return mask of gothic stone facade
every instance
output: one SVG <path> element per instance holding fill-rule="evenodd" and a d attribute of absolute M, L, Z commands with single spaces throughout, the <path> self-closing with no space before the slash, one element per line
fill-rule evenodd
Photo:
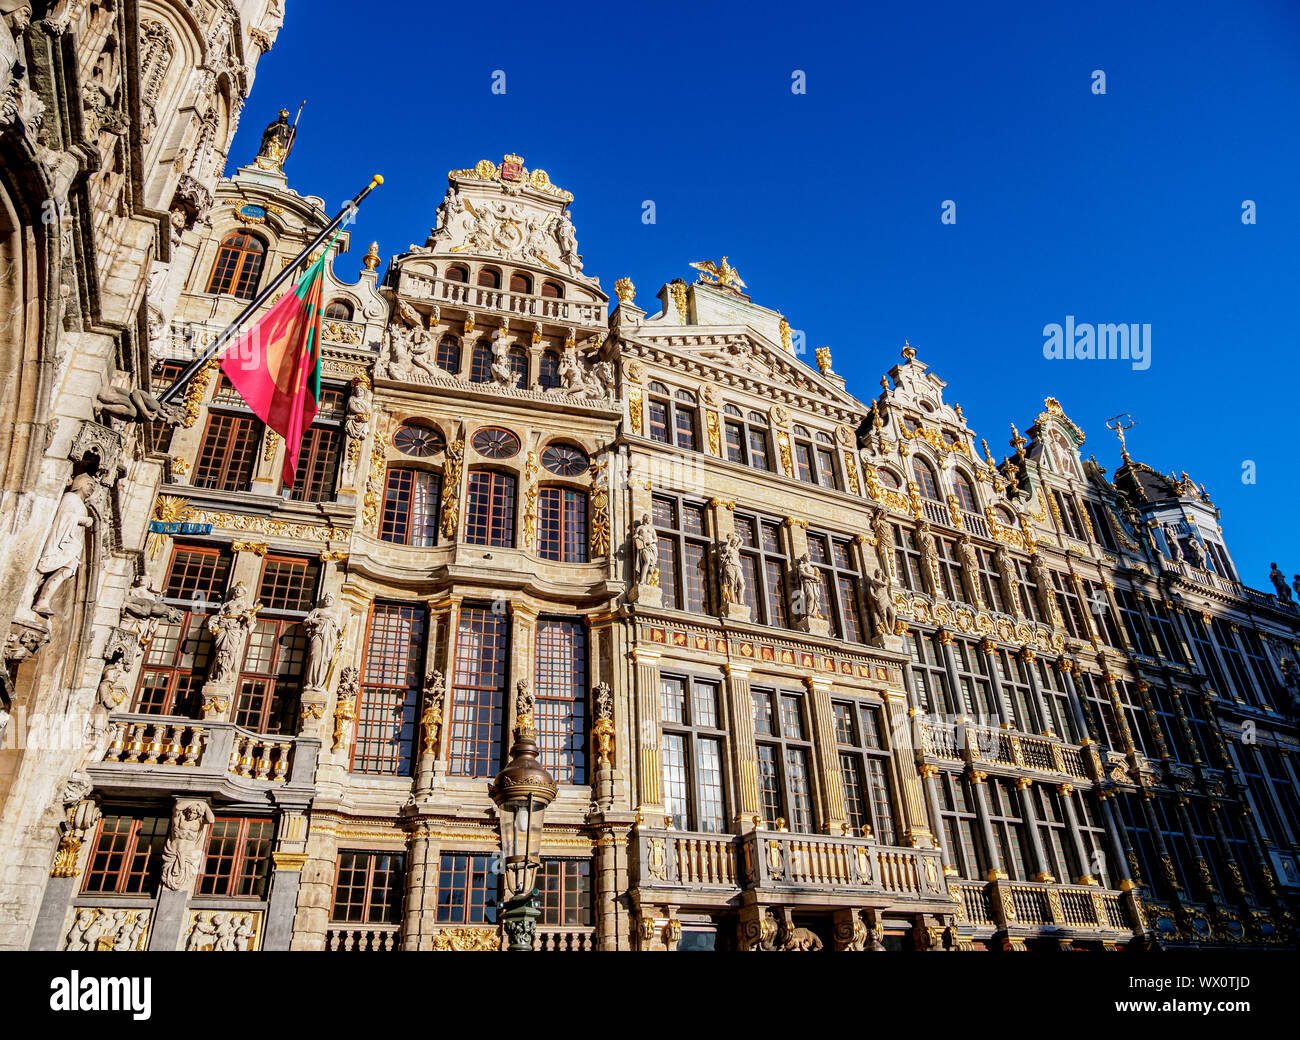
<path fill-rule="evenodd" d="M 205 237 L 212 198 L 258 59 L 272 46 L 283 17 L 282 0 L 4 0 L 0 5 L 0 251 L 0 528 L 0 622 L 6 637 L 0 703 L 0 947 L 26 947 L 51 869 L 47 847 L 90 811 L 82 797 L 83 737 L 106 663 L 132 656 L 121 629 L 121 608 L 144 564 L 145 527 L 164 469 L 147 421 L 159 414 L 151 390 L 153 355 L 169 319 L 165 285 L 179 258 Z"/>
<path fill-rule="evenodd" d="M 487 784 L 503 764 L 521 696 L 532 698 L 541 753 L 561 792 L 546 816 L 537 949 L 947 950 L 1291 945 L 1297 846 L 1294 659 L 1300 614 L 1285 592 L 1265 594 L 1240 583 L 1205 489 L 1123 458 L 1113 477 L 1079 453 L 1085 436 L 1053 398 L 998 461 L 910 347 L 869 402 L 850 394 L 824 351 L 813 369 L 793 353 L 788 321 L 750 298 L 726 261 L 661 289 L 658 314 L 642 311 L 625 279 L 612 302 L 579 255 L 566 192 L 511 155 L 454 171 L 429 240 L 392 260 L 381 281 L 374 245 L 355 284 L 328 275 L 322 411 L 306 436 L 292 489 L 281 481 L 283 450 L 211 369 L 189 387 L 178 423 L 145 426 L 153 496 L 128 533 L 141 574 L 128 624 L 102 593 L 91 616 L 123 634 L 93 695 L 102 709 L 55 786 L 14 789 L 29 813 L 58 816 L 62 828 L 28 831 L 22 855 L 47 875 L 34 921 L 11 915 L 22 944 L 44 949 L 497 949 L 498 832 Z M 328 220 L 318 200 L 293 192 L 268 151 L 214 190 L 204 224 L 181 233 L 184 265 L 172 264 L 163 316 L 180 334 L 152 339 L 146 369 L 163 381 Z M 30 673 L 44 649 L 14 671 L 36 698 L 51 679 Z"/>

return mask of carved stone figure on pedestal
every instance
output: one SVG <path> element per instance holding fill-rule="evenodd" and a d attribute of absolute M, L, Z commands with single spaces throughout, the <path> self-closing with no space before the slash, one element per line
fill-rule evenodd
<path fill-rule="evenodd" d="M 872 510 L 871 522 L 872 534 L 875 541 L 875 551 L 882 573 L 887 577 L 892 574 L 892 530 L 885 510 L 878 507 Z"/>
<path fill-rule="evenodd" d="M 339 679 L 334 717 L 333 751 L 345 748 L 351 743 L 353 725 L 356 717 L 356 701 L 359 690 L 359 671 L 354 665 L 343 668 Z"/>
<path fill-rule="evenodd" d="M 86 502 L 98 488 L 97 481 L 89 474 L 80 474 L 74 478 L 68 491 L 64 493 L 55 514 L 43 553 L 37 562 L 37 571 L 43 576 L 32 607 L 34 613 L 47 617 L 55 613 L 51 600 L 67 580 L 75 575 L 81 564 L 85 549 L 85 531 L 95 523 Z"/>
<path fill-rule="evenodd" d="M 657 586 L 659 582 L 658 552 L 658 536 L 649 513 L 645 513 L 635 526 L 633 534 L 633 546 L 635 554 L 635 580 L 638 585 Z"/>
<path fill-rule="evenodd" d="M 362 441 L 367 436 L 373 408 L 372 393 L 368 383 L 359 377 L 351 382 L 352 390 L 348 401 L 345 428 L 348 437 L 355 441 Z"/>
<path fill-rule="evenodd" d="M 977 583 L 979 571 L 978 561 L 974 544 L 968 534 L 963 533 L 958 538 L 957 549 L 962 565 L 962 578 L 963 588 L 968 602 L 975 606 L 979 605 L 979 595 Z"/>
<path fill-rule="evenodd" d="M 798 559 L 796 569 L 799 590 L 798 594 L 799 600 L 794 606 L 796 615 L 802 619 L 819 619 L 823 617 L 820 599 L 820 572 L 812 562 L 808 553 L 804 553 Z"/>
<path fill-rule="evenodd" d="M 875 645 L 882 647 L 885 645 L 885 638 L 896 634 L 897 612 L 886 582 L 879 567 L 875 567 L 869 578 L 865 579 L 868 605 L 875 637 Z"/>
<path fill-rule="evenodd" d="M 924 590 L 934 595 L 941 595 L 941 588 L 938 578 L 939 558 L 935 541 L 928 522 L 923 520 L 918 523 L 915 535 L 915 541 L 920 557 Z"/>
<path fill-rule="evenodd" d="M 424 691 L 424 704 L 421 716 L 421 727 L 423 734 L 422 753 L 431 756 L 436 754 L 438 736 L 443 719 L 443 709 L 446 696 L 445 678 L 442 672 L 434 669 L 427 676 Z"/>
<path fill-rule="evenodd" d="M 1051 573 L 1043 557 L 1035 552 L 1030 559 L 1030 569 L 1031 575 L 1036 585 L 1036 596 L 1043 621 L 1050 623 L 1057 615 L 1053 593 L 1054 586 Z"/>
<path fill-rule="evenodd" d="M 520 678 L 516 684 L 516 718 L 518 726 L 533 726 L 535 703 L 535 695 L 530 686 L 529 681 L 525 678 Z"/>
<path fill-rule="evenodd" d="M 519 376 L 511 366 L 507 344 L 499 332 L 494 334 L 491 349 L 493 361 L 490 370 L 494 384 L 503 388 L 515 388 L 518 382 Z"/>
<path fill-rule="evenodd" d="M 213 638 L 212 663 L 208 683 L 223 684 L 234 680 L 245 636 L 262 604 L 251 603 L 246 584 L 242 581 L 236 583 L 231 593 L 231 598 L 223 603 L 218 613 L 209 618 L 208 628 Z"/>
<path fill-rule="evenodd" d="M 1275 588 L 1277 597 L 1281 602 L 1288 603 L 1292 601 L 1292 591 L 1287 585 L 1284 573 L 1278 567 L 1277 562 L 1271 562 L 1269 577 Z"/>
<path fill-rule="evenodd" d="M 277 121 L 269 125 L 263 133 L 257 159 L 265 161 L 261 165 L 281 168 L 287 156 L 293 130 L 289 123 L 289 111 L 281 108 Z"/>
<path fill-rule="evenodd" d="M 188 891 L 202 865 L 205 849 L 203 840 L 206 828 L 215 821 L 208 802 L 194 799 L 177 800 L 173 811 L 170 832 L 163 850 L 160 880 L 165 887 L 174 891 Z"/>
<path fill-rule="evenodd" d="M 998 571 L 1005 612 L 1010 613 L 1016 613 L 1016 608 L 1019 601 L 1017 594 L 1017 571 L 1013 558 L 1005 545 L 999 543 L 994 550 L 995 563 Z"/>
<path fill-rule="evenodd" d="M 309 638 L 306 664 L 304 674 L 305 689 L 324 690 L 341 630 L 341 622 L 337 611 L 333 608 L 334 595 L 328 592 L 322 595 L 316 606 L 302 622 Z"/>
<path fill-rule="evenodd" d="M 1168 549 L 1168 557 L 1176 562 L 1184 562 L 1184 555 L 1176 528 L 1173 524 L 1165 523 L 1162 527 Z"/>
<path fill-rule="evenodd" d="M 740 553 L 741 539 L 739 535 L 734 533 L 726 535 L 718 549 L 718 555 L 723 605 L 744 604 L 745 582 Z"/>
<path fill-rule="evenodd" d="M 581 258 L 577 251 L 576 237 L 573 224 L 566 211 L 555 219 L 555 233 L 561 260 L 568 267 L 570 275 L 579 272 L 584 268 Z"/>
<path fill-rule="evenodd" d="M 1185 556 L 1188 562 L 1195 568 L 1199 570 L 1206 570 L 1206 554 L 1199 538 L 1194 534 L 1189 538 Z"/>

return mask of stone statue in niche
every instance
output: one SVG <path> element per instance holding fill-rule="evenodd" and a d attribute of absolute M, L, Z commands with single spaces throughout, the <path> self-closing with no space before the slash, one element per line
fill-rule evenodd
<path fill-rule="evenodd" d="M 1199 570 L 1206 570 L 1206 554 L 1202 545 L 1198 537 L 1194 533 L 1189 539 L 1185 555 L 1189 563 L 1195 568 Z"/>
<path fill-rule="evenodd" d="M 635 554 L 635 580 L 638 585 L 657 586 L 659 581 L 659 561 L 658 536 L 649 513 L 645 513 L 635 526 L 633 534 L 633 547 Z"/>
<path fill-rule="evenodd" d="M 213 638 L 213 653 L 209 682 L 221 684 L 234 679 L 237 671 L 237 665 L 244 643 L 244 637 L 261 607 L 260 603 L 252 603 L 245 583 L 241 581 L 235 584 L 230 597 L 208 621 L 208 628 Z"/>
<path fill-rule="evenodd" d="M 938 595 L 941 587 L 939 583 L 939 558 L 935 541 L 928 522 L 923 520 L 918 523 L 915 535 L 915 542 L 920 555 L 925 590 Z"/>
<path fill-rule="evenodd" d="M 799 590 L 798 594 L 799 600 L 795 605 L 795 612 L 798 617 L 808 619 L 823 618 L 820 600 L 820 573 L 807 552 L 798 558 L 796 569 Z"/>
<path fill-rule="evenodd" d="M 745 582 L 740 553 L 741 537 L 733 532 L 724 537 L 718 548 L 718 555 L 721 587 L 724 604 L 744 604 Z"/>
<path fill-rule="evenodd" d="M 208 802 L 195 799 L 178 800 L 173 811 L 170 832 L 163 850 L 160 880 L 165 887 L 174 891 L 188 890 L 202 865 L 205 851 L 203 838 L 207 827 L 215 821 Z"/>
<path fill-rule="evenodd" d="M 355 441 L 362 441 L 368 433 L 373 407 L 373 399 L 371 390 L 367 382 L 359 377 L 352 381 L 352 390 L 348 401 L 345 428 L 348 437 Z"/>
<path fill-rule="evenodd" d="M 883 646 L 884 637 L 896 634 L 898 618 L 895 605 L 889 593 L 888 585 L 879 567 L 874 567 L 870 577 L 865 580 L 868 605 L 873 628 L 878 645 Z"/>
<path fill-rule="evenodd" d="M 1176 562 L 1183 562 L 1185 557 L 1182 549 L 1177 531 L 1173 524 L 1166 523 L 1162 527 L 1168 549 L 1168 554 L 1169 558 Z"/>
<path fill-rule="evenodd" d="M 42 576 L 32 608 L 33 612 L 46 618 L 54 613 L 52 599 L 66 582 L 75 575 L 81 564 L 85 550 L 85 531 L 93 526 L 94 519 L 86 502 L 98 491 L 98 483 L 92 475 L 83 473 L 74 477 L 69 488 L 62 497 L 56 511 L 43 553 L 38 560 L 36 569 Z"/>
<path fill-rule="evenodd" d="M 492 337 L 491 351 L 493 360 L 490 370 L 495 385 L 504 388 L 514 388 L 518 382 L 518 375 L 512 368 L 508 352 L 508 346 L 498 330 Z"/>
<path fill-rule="evenodd" d="M 303 673 L 306 688 L 317 690 L 324 689 L 341 630 L 341 623 L 338 613 L 334 608 L 334 593 L 326 592 L 321 597 L 316 606 L 302 622 L 309 638 L 306 666 Z"/>

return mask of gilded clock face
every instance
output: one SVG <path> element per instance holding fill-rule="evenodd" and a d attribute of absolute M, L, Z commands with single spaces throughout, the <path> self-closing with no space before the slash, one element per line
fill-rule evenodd
<path fill-rule="evenodd" d="M 511 220 L 503 220 L 496 226 L 492 234 L 493 240 L 500 248 L 510 251 L 517 249 L 522 244 L 523 235 L 517 224 Z"/>

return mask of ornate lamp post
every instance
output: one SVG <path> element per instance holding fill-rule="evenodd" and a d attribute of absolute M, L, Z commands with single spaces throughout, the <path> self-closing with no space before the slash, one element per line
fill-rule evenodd
<path fill-rule="evenodd" d="M 557 795 L 557 784 L 539 761 L 533 717 L 534 697 L 524 679 L 518 685 L 516 722 L 509 762 L 493 780 L 489 793 L 498 808 L 502 849 L 504 887 L 502 920 L 510 951 L 531 951 L 540 910 L 534 906 L 536 872 L 541 865 L 540 850 L 545 810 Z"/>

